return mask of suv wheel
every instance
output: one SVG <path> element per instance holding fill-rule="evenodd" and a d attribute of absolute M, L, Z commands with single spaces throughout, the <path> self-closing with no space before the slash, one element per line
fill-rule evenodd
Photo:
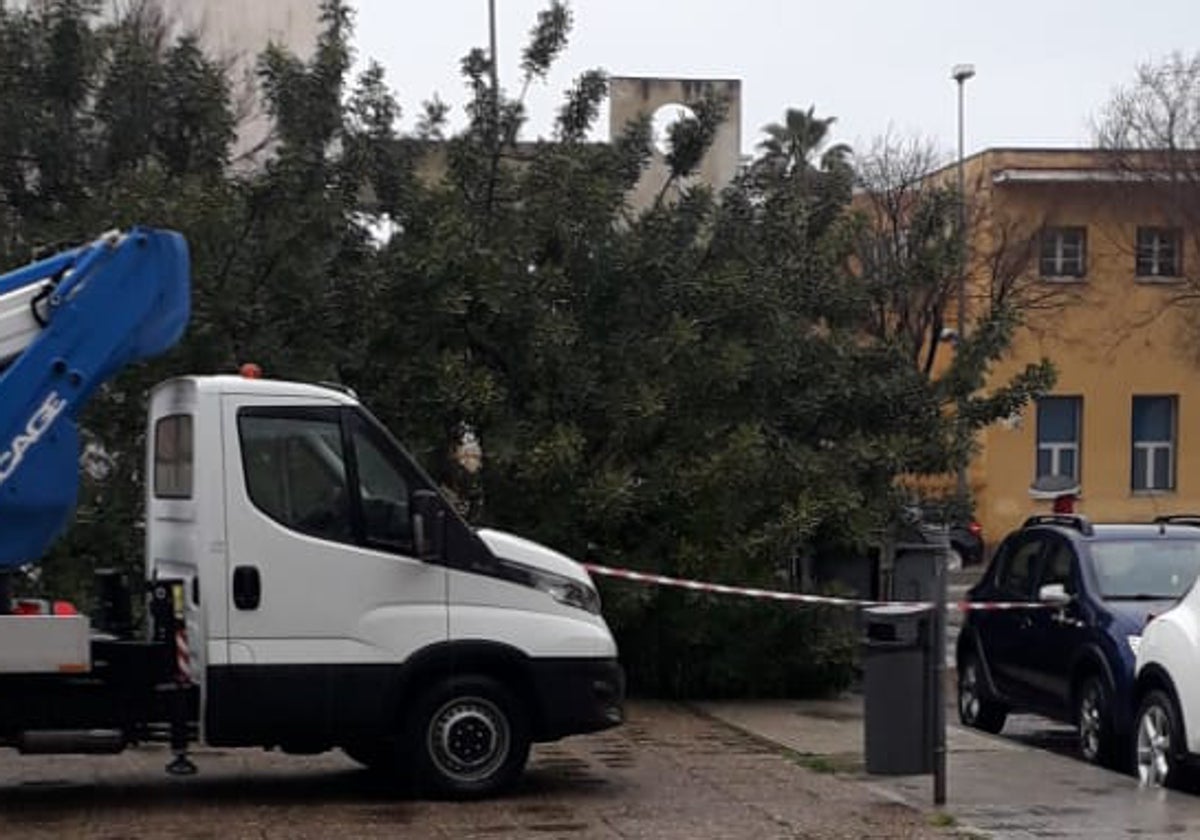
<path fill-rule="evenodd" d="M 1003 729 L 1007 715 L 1007 708 L 986 697 L 986 688 L 978 659 L 973 656 L 967 656 L 962 663 L 958 680 L 958 707 L 960 720 L 964 725 L 992 733 L 998 733 Z"/>
<path fill-rule="evenodd" d="M 1113 764 L 1113 739 L 1111 719 L 1111 707 L 1108 690 L 1102 679 L 1097 676 L 1089 676 L 1082 683 L 1077 693 L 1076 718 L 1078 728 L 1080 752 L 1087 761 L 1098 764 L 1109 765 Z"/>
<path fill-rule="evenodd" d="M 1178 712 L 1172 697 L 1160 690 L 1153 690 L 1147 694 L 1141 704 L 1137 717 L 1134 744 L 1134 758 L 1139 782 L 1142 786 L 1156 788 L 1173 786 L 1178 780 L 1181 773 L 1180 762 L 1182 735 Z"/>

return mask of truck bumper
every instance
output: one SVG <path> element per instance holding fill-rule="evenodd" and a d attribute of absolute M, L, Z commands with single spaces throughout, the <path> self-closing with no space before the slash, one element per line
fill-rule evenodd
<path fill-rule="evenodd" d="M 541 713 L 540 724 L 535 728 L 534 737 L 536 741 L 552 741 L 568 735 L 593 732 L 617 726 L 624 721 L 625 675 L 616 659 L 553 658 L 533 660 L 534 688 Z"/>

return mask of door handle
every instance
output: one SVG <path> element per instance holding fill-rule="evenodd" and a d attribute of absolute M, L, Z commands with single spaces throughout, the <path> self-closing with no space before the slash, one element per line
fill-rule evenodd
<path fill-rule="evenodd" d="M 261 600 L 261 581 L 258 569 L 252 566 L 239 566 L 234 568 L 233 579 L 233 598 L 236 608 L 243 610 L 253 610 L 258 608 Z"/>

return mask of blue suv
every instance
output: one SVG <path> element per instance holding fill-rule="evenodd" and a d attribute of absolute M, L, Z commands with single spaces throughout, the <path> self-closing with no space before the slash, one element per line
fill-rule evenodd
<path fill-rule="evenodd" d="M 1031 606 L 1012 609 L 974 609 L 967 613 L 957 644 L 959 718 L 965 725 L 999 733 L 1009 712 L 1031 712 L 1077 725 L 1081 754 L 1090 761 L 1117 767 L 1123 760 L 1132 730 L 1135 656 L 1144 625 L 1186 593 L 1200 571 L 1200 522 L 1195 516 L 1162 517 L 1153 524 L 1094 524 L 1078 515 L 1034 516 L 1001 543 L 983 577 L 967 594 L 971 602 L 1026 602 Z"/>

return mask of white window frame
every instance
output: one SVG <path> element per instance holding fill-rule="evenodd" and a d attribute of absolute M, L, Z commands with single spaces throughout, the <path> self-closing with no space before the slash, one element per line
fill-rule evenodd
<path fill-rule="evenodd" d="M 1045 279 L 1056 280 L 1076 281 L 1086 277 L 1087 270 L 1086 245 L 1087 241 L 1086 228 L 1079 226 L 1044 227 L 1038 253 L 1040 276 Z M 1065 254 L 1065 242 L 1069 235 L 1078 236 L 1078 256 L 1070 260 Z M 1053 264 L 1053 271 L 1045 271 L 1045 262 L 1047 257 L 1044 251 L 1048 240 L 1052 242 L 1054 247 Z M 1077 262 L 1078 270 L 1072 271 L 1067 269 L 1069 262 Z"/>
<path fill-rule="evenodd" d="M 1182 275 L 1182 237 L 1178 228 L 1155 227 L 1140 227 L 1137 231 L 1137 240 L 1135 244 L 1135 273 L 1137 277 L 1153 279 L 1164 278 L 1172 281 Z M 1148 258 L 1150 263 L 1149 273 L 1143 273 L 1140 266 L 1143 261 L 1143 235 L 1148 235 L 1151 239 Z M 1172 256 L 1169 274 L 1163 271 L 1163 251 L 1167 250 L 1164 246 L 1169 243 Z"/>
<path fill-rule="evenodd" d="M 1155 492 L 1168 491 L 1174 489 L 1174 444 L 1170 441 L 1135 441 L 1133 445 L 1134 451 L 1144 451 L 1146 465 L 1143 486 L 1135 488 L 1135 492 Z M 1155 467 L 1155 455 L 1160 451 L 1167 451 L 1168 475 L 1165 484 L 1158 485 Z"/>
<path fill-rule="evenodd" d="M 1042 429 L 1039 421 L 1035 430 L 1037 454 L 1035 470 L 1043 452 L 1049 452 L 1051 463 L 1051 475 L 1063 475 L 1061 469 L 1062 453 L 1071 452 L 1074 456 L 1074 468 L 1068 477 L 1079 483 L 1081 477 L 1080 444 L 1082 429 L 1082 400 L 1079 396 L 1069 395 L 1049 395 L 1047 399 L 1073 401 L 1075 408 L 1075 417 L 1074 440 L 1069 442 L 1057 441 L 1041 441 Z M 1041 476 L 1035 474 L 1035 479 Z M 1035 405 L 1035 419 L 1037 418 Z"/>
<path fill-rule="evenodd" d="M 1143 485 L 1139 487 L 1136 474 L 1131 474 L 1131 486 L 1134 493 L 1157 493 L 1174 491 L 1176 483 L 1176 459 L 1175 448 L 1178 435 L 1178 397 L 1171 395 L 1135 395 L 1134 400 L 1143 399 L 1166 399 L 1171 407 L 1171 440 L 1140 440 L 1136 438 L 1136 430 L 1131 429 L 1132 447 L 1134 453 L 1141 451 L 1145 456 L 1145 471 Z M 1155 455 L 1161 451 L 1167 451 L 1167 476 L 1164 484 L 1159 484 L 1155 468 Z M 1131 472 L 1136 462 L 1135 457 L 1131 463 Z"/>
<path fill-rule="evenodd" d="M 1059 442 L 1038 444 L 1039 455 L 1044 452 L 1049 452 L 1051 463 L 1051 475 L 1064 475 L 1078 481 L 1079 461 L 1079 445 L 1077 441 L 1072 443 L 1063 443 Z M 1063 452 L 1071 452 L 1074 456 L 1074 468 L 1071 475 L 1063 474 L 1061 465 Z"/>

